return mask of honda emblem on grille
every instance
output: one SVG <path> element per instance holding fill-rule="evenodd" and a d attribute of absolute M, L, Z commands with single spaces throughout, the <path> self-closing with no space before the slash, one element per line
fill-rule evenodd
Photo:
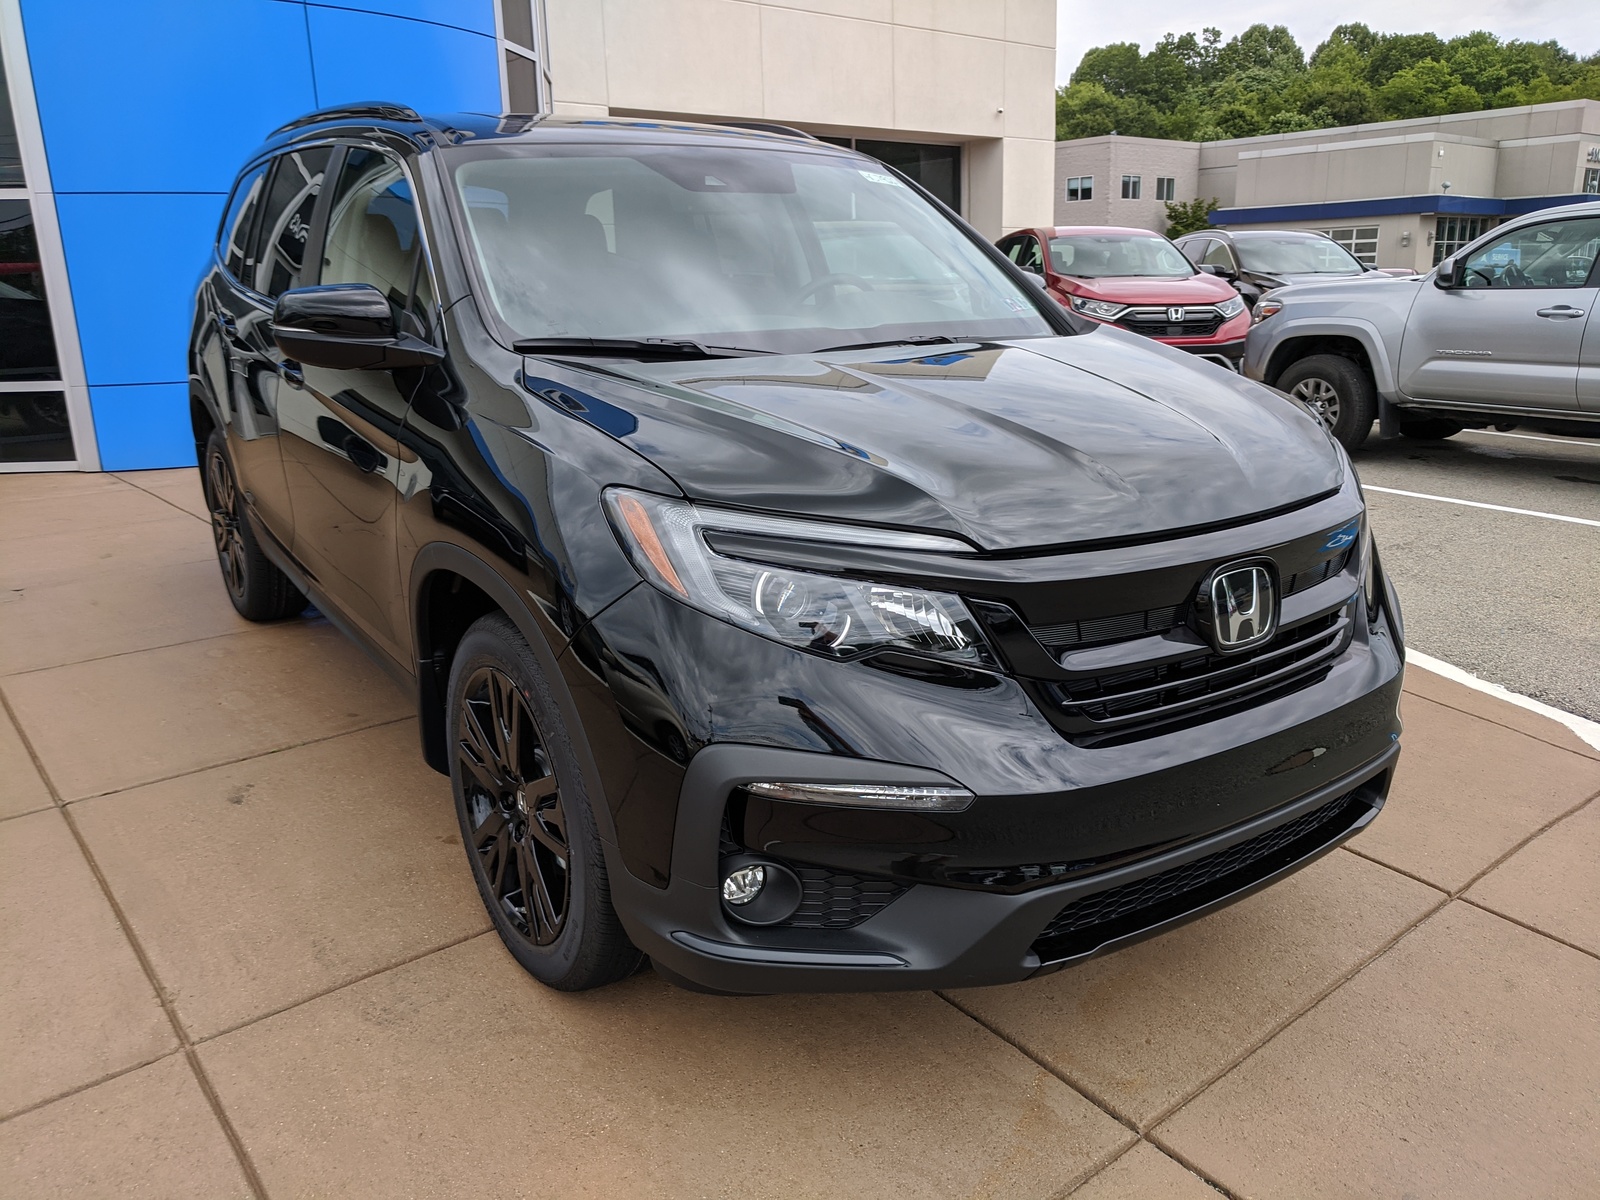
<path fill-rule="evenodd" d="M 1181 323 L 1185 320 L 1186 310 L 1184 307 L 1169 307 L 1167 310 L 1167 317 L 1169 322 L 1174 323 Z"/>
<path fill-rule="evenodd" d="M 1212 574 L 1202 593 L 1198 616 L 1216 650 L 1226 653 L 1240 651 L 1264 642 L 1277 631 L 1278 601 L 1272 572 L 1263 564 L 1226 565 Z"/>

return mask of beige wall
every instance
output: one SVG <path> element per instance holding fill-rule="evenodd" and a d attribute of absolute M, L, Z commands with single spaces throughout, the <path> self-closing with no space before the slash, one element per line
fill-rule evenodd
<path fill-rule="evenodd" d="M 960 144 L 964 147 L 963 207 L 968 218 L 987 235 L 1050 222 L 1053 167 L 1055 0 L 546 0 L 554 107 L 557 113 L 673 116 L 684 118 L 770 121 L 830 135 Z"/>
<path fill-rule="evenodd" d="M 1055 144 L 1054 224 L 1059 225 L 1121 225 L 1164 232 L 1168 223 L 1164 202 L 1156 199 L 1156 180 L 1162 176 L 1175 179 L 1175 200 L 1192 200 L 1198 195 L 1199 147 L 1193 143 L 1112 135 Z M 1087 175 L 1094 177 L 1094 194 L 1090 201 L 1067 201 L 1066 179 Z M 1125 174 L 1141 176 L 1141 199 L 1124 201 L 1121 196 L 1121 177 Z"/>

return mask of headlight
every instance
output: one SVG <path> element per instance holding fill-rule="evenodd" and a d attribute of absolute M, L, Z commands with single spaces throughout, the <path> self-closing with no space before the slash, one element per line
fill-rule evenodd
<path fill-rule="evenodd" d="M 1281 301 L 1262 298 L 1255 306 L 1253 324 L 1259 324 L 1281 311 L 1283 305 Z"/>
<path fill-rule="evenodd" d="M 1126 310 L 1126 305 L 1074 296 L 1069 301 L 1074 311 L 1105 320 L 1114 320 Z"/>
<path fill-rule="evenodd" d="M 1236 295 L 1217 305 L 1217 309 L 1224 319 L 1230 319 L 1242 313 L 1246 307 L 1242 296 Z"/>
<path fill-rule="evenodd" d="M 955 538 L 872 529 L 698 507 L 689 502 L 615 487 L 603 495 L 612 524 L 637 570 L 658 589 L 702 611 L 779 642 L 835 658 L 853 658 L 874 650 L 895 649 L 985 667 L 995 662 L 974 620 L 959 597 L 915 588 L 845 579 L 730 557 L 712 550 L 704 533 L 717 530 L 847 545 L 876 545 L 895 549 L 971 553 L 973 548 Z"/>

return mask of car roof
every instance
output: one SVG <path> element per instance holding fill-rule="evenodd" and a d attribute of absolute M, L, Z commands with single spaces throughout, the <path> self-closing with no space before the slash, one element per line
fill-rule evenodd
<path fill-rule="evenodd" d="M 1045 230 L 1055 236 L 1096 235 L 1163 236 L 1143 227 L 1107 226 L 1059 226 Z"/>

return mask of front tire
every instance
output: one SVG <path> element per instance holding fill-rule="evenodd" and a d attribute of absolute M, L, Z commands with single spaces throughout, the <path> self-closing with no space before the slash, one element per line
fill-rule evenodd
<path fill-rule="evenodd" d="M 1323 354 L 1309 356 L 1294 363 L 1279 377 L 1277 387 L 1309 407 L 1347 451 L 1353 452 L 1361 446 L 1369 435 L 1376 413 L 1375 390 L 1371 379 L 1360 365 L 1340 355 Z"/>
<path fill-rule="evenodd" d="M 600 840 L 568 729 L 526 639 L 504 613 L 493 613 L 478 620 L 462 639 L 455 656 L 449 681 L 450 776 L 458 818 L 476 886 L 501 940 L 520 965 L 542 983 L 562 991 L 588 990 L 624 978 L 637 968 L 642 957 L 628 939 L 613 908 Z"/>
<path fill-rule="evenodd" d="M 206 443 L 202 480 L 219 566 L 231 601 L 240 615 L 254 622 L 272 622 L 297 615 L 307 606 L 307 598 L 264 554 L 249 523 L 221 428 L 211 430 Z"/>

